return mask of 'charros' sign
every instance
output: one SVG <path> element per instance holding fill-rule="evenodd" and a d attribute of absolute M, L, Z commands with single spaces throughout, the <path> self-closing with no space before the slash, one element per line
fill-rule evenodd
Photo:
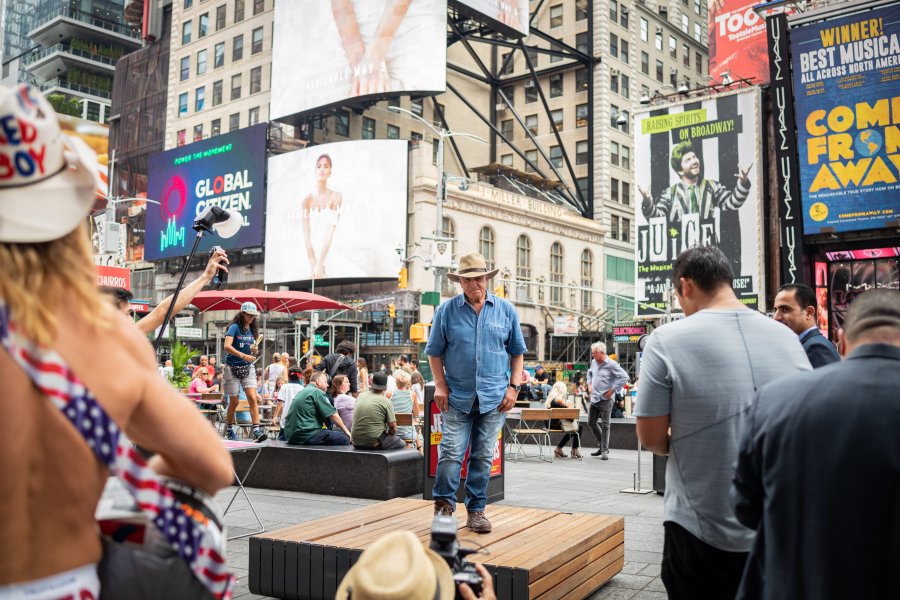
<path fill-rule="evenodd" d="M 131 270 L 127 268 L 114 267 L 108 266 L 96 265 L 96 271 L 97 275 L 96 280 L 97 285 L 101 287 L 106 287 L 121 288 L 127 290 L 131 290 Z"/>
<path fill-rule="evenodd" d="M 145 258 L 151 260 L 186 255 L 193 237 L 191 230 L 194 221 L 210 207 L 217 206 L 230 211 L 239 211 L 243 218 L 243 225 L 235 236 L 226 240 L 212 236 L 205 236 L 201 242 L 198 252 L 208 251 L 213 245 L 220 245 L 227 250 L 261 245 L 264 196 L 266 124 L 262 124 L 154 155 L 150 159 L 148 197 L 159 201 L 158 210 L 148 209 L 145 239 Z"/>

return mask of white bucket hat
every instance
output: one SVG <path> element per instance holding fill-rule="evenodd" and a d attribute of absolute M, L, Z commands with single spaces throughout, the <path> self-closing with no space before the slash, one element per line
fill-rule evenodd
<path fill-rule="evenodd" d="M 61 132 L 55 111 L 37 89 L 24 83 L 14 88 L 0 86 L 0 242 L 23 243 L 39 243 L 61 238 L 74 230 L 88 215 L 95 201 L 96 179 L 89 166 L 96 161 L 85 142 L 64 136 Z"/>

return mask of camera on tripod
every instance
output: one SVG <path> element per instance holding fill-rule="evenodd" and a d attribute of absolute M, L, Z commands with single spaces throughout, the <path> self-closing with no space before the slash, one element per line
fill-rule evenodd
<path fill-rule="evenodd" d="M 454 517 L 443 515 L 435 515 L 432 526 L 430 548 L 446 560 L 453 575 L 453 579 L 456 586 L 456 597 L 459 598 L 459 584 L 466 583 L 477 596 L 481 596 L 483 580 L 481 576 L 472 564 L 465 560 L 465 556 L 477 552 L 477 550 L 460 548 L 457 537 L 457 523 Z"/>
<path fill-rule="evenodd" d="M 217 290 L 226 285 L 227 283 L 227 270 L 220 267 L 217 271 L 209 285 Z M 213 246 L 209 253 L 209 257 L 212 258 L 216 251 L 223 250 L 220 246 Z"/>

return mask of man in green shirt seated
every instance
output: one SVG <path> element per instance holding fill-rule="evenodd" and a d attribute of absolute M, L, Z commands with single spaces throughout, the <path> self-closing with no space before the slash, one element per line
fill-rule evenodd
<path fill-rule="evenodd" d="M 323 372 L 317 372 L 312 375 L 310 384 L 305 387 L 294 397 L 285 421 L 285 433 L 288 444 L 293 445 L 350 445 L 350 433 L 329 400 L 325 392 L 328 386 L 327 375 Z M 341 431 L 325 430 L 322 426 L 329 418 Z"/>
<path fill-rule="evenodd" d="M 387 385 L 387 375 L 381 371 L 373 375 L 369 391 L 363 393 L 358 397 L 353 411 L 352 436 L 353 445 L 357 449 L 363 449 L 392 450 L 406 448 L 406 443 L 396 433 L 397 427 L 395 415 L 391 401 L 383 395 Z"/>

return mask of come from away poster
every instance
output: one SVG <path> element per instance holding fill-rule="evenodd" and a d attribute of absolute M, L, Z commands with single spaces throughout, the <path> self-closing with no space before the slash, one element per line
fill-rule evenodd
<path fill-rule="evenodd" d="M 893 5 L 850 16 L 793 29 L 791 33 L 791 50 L 800 159 L 800 171 L 805 234 L 868 230 L 896 226 L 900 220 L 900 55 L 900 6 Z"/>

